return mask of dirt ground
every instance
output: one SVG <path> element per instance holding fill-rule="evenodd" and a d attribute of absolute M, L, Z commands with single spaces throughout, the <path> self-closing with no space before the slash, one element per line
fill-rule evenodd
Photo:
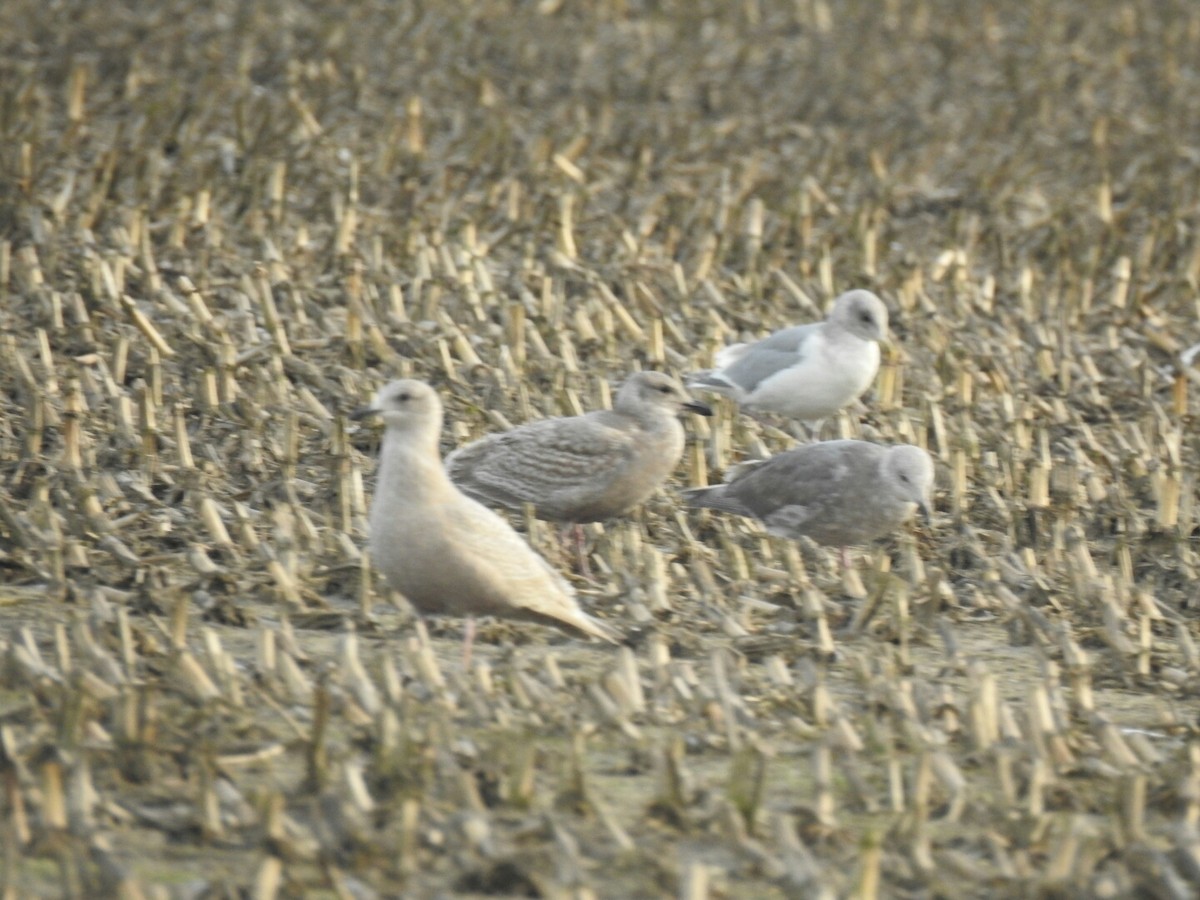
<path fill-rule="evenodd" d="M 42 2 L 7 0 L 0 16 L 0 897 L 238 897 L 855 898 L 1195 896 L 1200 889 L 1197 369 L 1187 351 L 1200 343 L 1200 7 L 1186 0 L 961 4 L 947 0 L 668 2 Z M 891 337 L 875 387 L 820 434 L 927 447 L 938 465 L 935 518 L 854 553 L 849 574 L 831 549 L 769 537 L 751 521 L 683 508 L 677 490 L 796 443 L 791 423 L 754 421 L 722 399 L 712 420 L 685 418 L 690 444 L 671 482 L 630 518 L 588 527 L 589 581 L 550 523 L 510 519 L 575 586 L 584 606 L 628 636 L 616 649 L 531 625 L 483 620 L 470 668 L 461 660 L 462 619 L 421 620 L 380 582 L 363 548 L 379 433 L 345 416 L 397 375 L 429 380 L 447 405 L 443 451 L 508 424 L 600 407 L 632 369 L 706 369 L 719 347 L 820 316 L 839 292 L 871 288 L 889 305 Z"/>

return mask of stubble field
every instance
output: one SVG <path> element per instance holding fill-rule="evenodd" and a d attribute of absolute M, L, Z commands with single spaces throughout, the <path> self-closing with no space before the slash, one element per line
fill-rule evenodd
<path fill-rule="evenodd" d="M 0 6 L 0 893 L 5 897 L 860 897 L 1193 896 L 1200 888 L 1200 653 L 1197 649 L 1197 368 L 1182 353 L 1200 341 L 1200 10 L 1191 1 L 962 4 L 951 0 L 744 2 L 116 3 L 9 1 Z M 794 440 L 721 404 L 714 420 L 687 419 L 691 442 L 673 482 L 630 520 L 590 527 L 592 583 L 578 577 L 551 524 L 511 519 L 576 585 L 586 607 L 630 636 L 617 650 L 535 626 L 482 622 L 472 669 L 461 666 L 461 620 L 419 621 L 378 582 L 362 549 L 378 434 L 345 418 L 387 379 L 412 375 L 434 383 L 448 407 L 443 450 L 511 423 L 600 407 L 628 371 L 704 369 L 718 346 L 820 316 L 834 295 L 868 286 L 890 306 L 892 339 L 876 387 L 823 433 L 928 447 L 939 465 L 935 520 L 854 555 L 855 573 L 843 578 L 834 551 L 769 538 L 750 522 L 683 510 L 674 492 Z"/>

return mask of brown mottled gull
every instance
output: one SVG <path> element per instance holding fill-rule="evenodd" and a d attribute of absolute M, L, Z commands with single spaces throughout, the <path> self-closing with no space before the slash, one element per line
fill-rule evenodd
<path fill-rule="evenodd" d="M 376 487 L 369 518 L 371 556 L 390 584 L 421 612 L 434 614 L 491 615 L 565 626 L 612 643 L 618 641 L 618 632 L 581 610 L 569 585 L 500 516 L 460 492 L 448 478 L 439 455 L 438 442 L 442 424 L 442 405 L 433 388 L 416 380 L 398 380 L 380 389 L 370 406 L 353 414 L 357 418 L 376 414 L 386 423 Z M 467 648 L 474 620 L 468 620 Z"/>
<path fill-rule="evenodd" d="M 881 360 L 878 342 L 887 338 L 888 309 L 876 295 L 866 290 L 852 290 L 837 297 L 825 321 L 786 328 L 756 342 L 730 345 L 716 355 L 717 368 L 692 375 L 687 386 L 729 395 L 743 408 L 753 413 L 769 412 L 804 421 L 824 419 L 858 398 L 873 382 Z"/>
<path fill-rule="evenodd" d="M 839 440 L 803 445 L 749 466 L 729 483 L 682 492 L 689 506 L 713 508 L 761 520 L 771 533 L 791 539 L 806 536 L 822 544 L 840 548 L 871 542 L 903 524 L 919 508 L 928 519 L 934 475 L 933 463 L 927 451 L 912 445 L 882 446 L 857 440 Z"/>
<path fill-rule="evenodd" d="M 581 416 L 543 419 L 483 438 L 450 453 L 445 462 L 450 477 L 465 493 L 487 504 L 517 509 L 531 503 L 538 518 L 577 524 L 600 521 L 623 515 L 648 498 L 662 484 L 676 466 L 684 448 L 685 436 L 678 417 L 682 409 L 711 416 L 711 408 L 690 398 L 675 379 L 660 372 L 638 372 L 629 376 L 620 388 L 612 410 L 597 411 Z"/>

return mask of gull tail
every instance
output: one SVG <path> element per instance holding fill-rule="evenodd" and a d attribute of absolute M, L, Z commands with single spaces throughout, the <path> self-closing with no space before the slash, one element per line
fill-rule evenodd
<path fill-rule="evenodd" d="M 741 511 L 736 507 L 731 505 L 725 495 L 725 484 L 685 489 L 679 492 L 687 505 L 694 508 L 712 508 L 727 511 Z"/>
<path fill-rule="evenodd" d="M 625 636 L 621 632 L 598 619 L 578 609 L 569 616 L 560 619 L 561 623 L 572 627 L 583 633 L 612 644 L 621 644 Z"/>
<path fill-rule="evenodd" d="M 717 392 L 730 396 L 736 396 L 741 393 L 741 389 L 727 378 L 720 370 L 715 369 L 693 373 L 687 377 L 687 387 Z"/>

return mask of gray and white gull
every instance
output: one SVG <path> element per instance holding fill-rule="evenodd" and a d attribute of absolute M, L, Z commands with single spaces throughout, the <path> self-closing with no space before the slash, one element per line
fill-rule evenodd
<path fill-rule="evenodd" d="M 868 543 L 898 528 L 919 509 L 928 520 L 935 469 L 927 451 L 912 445 L 883 446 L 858 440 L 838 440 L 802 445 L 760 462 L 745 465 L 729 483 L 683 491 L 685 502 L 691 507 L 711 508 L 761 520 L 769 532 L 790 539 L 806 536 L 821 544 L 839 548 Z"/>
<path fill-rule="evenodd" d="M 888 313 L 885 304 L 872 292 L 859 289 L 844 293 L 836 299 L 824 321 L 785 328 L 755 342 L 730 345 L 716 354 L 716 368 L 691 375 L 688 387 L 718 392 L 734 399 L 745 410 L 752 413 L 776 413 L 792 419 L 811 421 L 829 417 L 859 397 L 873 382 L 881 360 L 878 342 L 887 339 Z"/>

